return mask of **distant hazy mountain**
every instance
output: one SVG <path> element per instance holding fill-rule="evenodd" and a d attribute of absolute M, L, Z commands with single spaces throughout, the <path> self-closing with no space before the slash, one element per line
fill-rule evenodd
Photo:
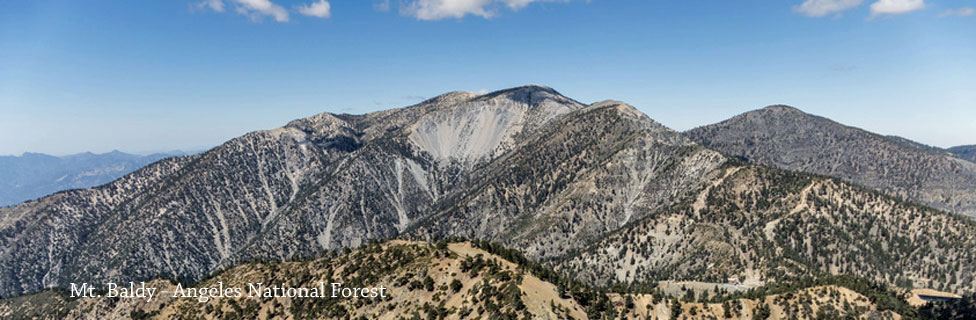
<path fill-rule="evenodd" d="M 135 155 L 115 151 L 103 154 L 83 153 L 59 157 L 38 153 L 25 153 L 20 156 L 0 156 L 0 206 L 11 205 L 45 196 L 61 190 L 84 188 L 105 184 L 148 164 L 179 153 L 161 153 L 146 155 Z"/>
<path fill-rule="evenodd" d="M 100 187 L 63 192 L 0 210 L 0 296 L 12 296 L 74 282 L 165 278 L 195 281 L 246 261 L 310 258 L 326 250 L 357 247 L 372 239 L 400 238 L 432 240 L 454 236 L 495 241 L 520 250 L 529 258 L 593 283 L 645 283 L 663 279 L 722 280 L 737 274 L 746 282 L 787 281 L 790 277 L 823 273 L 852 273 L 890 284 L 912 284 L 959 291 L 976 290 L 976 222 L 833 179 L 743 163 L 701 146 L 623 103 L 612 100 L 585 105 L 542 86 L 526 86 L 480 95 L 463 92 L 448 93 L 409 107 L 358 115 L 325 113 L 293 121 L 281 128 L 249 133 L 199 155 L 164 159 Z M 797 143 L 798 155 L 807 153 L 806 144 Z"/>
<path fill-rule="evenodd" d="M 794 108 L 785 106 L 773 106 L 745 113 L 719 123 L 687 131 L 687 136 L 707 147 L 730 156 L 742 157 L 752 163 L 837 177 L 937 208 L 976 217 L 976 163 L 960 159 L 943 150 L 901 138 L 880 135 L 856 128 L 843 125 L 825 118 L 808 114 Z"/>
<path fill-rule="evenodd" d="M 976 162 L 976 145 L 967 145 L 963 146 L 959 146 L 950 148 L 947 150 L 952 153 L 958 157 L 964 159 L 974 162 Z"/>

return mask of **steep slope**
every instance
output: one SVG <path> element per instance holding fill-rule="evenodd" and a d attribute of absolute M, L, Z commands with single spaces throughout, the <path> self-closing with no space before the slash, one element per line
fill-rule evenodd
<path fill-rule="evenodd" d="M 719 123 L 698 128 L 686 132 L 688 137 L 705 146 L 730 156 L 742 157 L 753 163 L 837 177 L 937 208 L 970 216 L 976 216 L 976 163 L 962 160 L 943 152 L 936 152 L 917 143 L 907 143 L 901 139 L 882 136 L 859 129 L 842 125 L 824 118 L 807 114 L 788 106 L 772 106 L 759 110 L 749 112 Z"/>
<path fill-rule="evenodd" d="M 182 153 L 161 153 L 146 155 L 135 155 L 115 151 L 102 154 L 83 153 L 60 157 L 37 153 L 25 153 L 20 156 L 0 156 L 0 206 L 9 206 L 64 190 L 91 187 L 110 182 L 134 171 L 150 163 L 169 157 L 180 155 Z"/>
<path fill-rule="evenodd" d="M 657 291 L 650 294 L 615 294 L 592 289 L 551 276 L 551 272 L 532 266 L 522 265 L 485 250 L 480 244 L 462 243 L 425 243 L 394 241 L 378 245 L 372 245 L 336 258 L 321 258 L 306 262 L 240 265 L 194 285 L 177 285 L 168 281 L 153 281 L 146 284 L 159 292 L 152 300 L 138 298 L 68 298 L 64 292 L 51 291 L 0 301 L 0 318 L 64 319 L 306 319 L 337 318 L 402 319 L 406 318 L 463 319 L 485 318 L 494 319 L 668 319 L 673 314 L 685 319 L 748 319 L 767 314 L 770 319 L 811 319 L 824 316 L 899 320 L 900 316 L 891 309 L 912 311 L 891 306 L 906 306 L 894 294 L 883 289 L 855 286 L 859 291 L 846 288 L 857 281 L 812 281 L 807 285 L 758 291 L 707 301 L 690 301 L 664 295 Z M 341 283 L 342 287 L 384 288 L 382 298 L 331 298 L 331 283 Z M 266 297 L 264 288 L 326 288 L 326 297 Z M 222 297 L 213 290 L 199 296 L 192 291 L 207 288 L 240 288 L 240 297 Z M 885 307 L 876 304 L 880 297 L 891 300 Z M 510 256 L 506 249 L 493 249 Z"/>
<path fill-rule="evenodd" d="M 951 290 L 972 290 L 971 263 L 974 255 L 972 226 L 958 218 L 822 178 L 730 163 L 728 159 L 659 124 L 622 102 L 608 101 L 585 106 L 546 87 L 526 86 L 482 95 L 460 92 L 449 93 L 413 106 L 361 115 L 322 114 L 294 121 L 281 128 L 250 133 L 199 155 L 163 160 L 109 184 L 91 189 L 67 191 L 9 208 L 0 208 L 0 295 L 8 297 L 82 281 L 97 282 L 169 278 L 194 282 L 245 262 L 301 259 L 362 245 L 371 239 L 400 238 L 434 240 L 452 236 L 490 240 L 521 249 L 534 261 L 545 261 L 592 283 L 641 283 L 670 278 L 717 278 L 743 270 L 748 280 L 776 278 L 824 272 L 850 272 L 897 284 L 910 282 Z M 649 256 L 625 260 L 632 247 L 623 254 L 609 249 L 626 245 L 657 246 Z M 851 257 L 839 252 L 848 247 L 871 256 Z M 823 233 L 816 247 L 806 236 Z M 899 262 L 900 266 L 886 267 L 880 259 Z M 650 235 L 656 242 L 629 240 Z M 880 234 L 878 242 L 863 239 Z M 889 249 L 898 254 L 877 255 Z M 809 187 L 808 181 L 825 181 Z"/>
<path fill-rule="evenodd" d="M 976 223 L 967 219 L 854 186 L 836 179 L 757 166 L 729 164 L 720 179 L 700 192 L 696 199 L 658 212 L 607 237 L 579 254 L 555 263 L 556 269 L 567 274 L 577 274 L 581 280 L 596 283 L 634 283 L 671 279 L 725 282 L 727 278 L 736 277 L 748 286 L 774 282 L 788 282 L 793 278 L 824 273 L 851 274 L 881 281 L 893 286 L 938 288 L 945 291 L 966 292 L 976 290 L 976 252 L 971 247 L 976 241 Z"/>
<path fill-rule="evenodd" d="M 968 145 L 964 146 L 959 146 L 953 147 L 948 149 L 949 152 L 962 159 L 967 160 L 972 162 L 976 162 L 976 145 Z"/>
<path fill-rule="evenodd" d="M 695 145 L 675 132 L 653 121 L 629 105 L 614 101 L 607 101 L 592 105 L 561 119 L 513 151 L 477 170 L 471 184 L 471 188 L 451 199 L 432 216 L 419 224 L 410 233 L 426 240 L 455 235 L 497 241 L 509 246 L 520 248 L 533 258 L 544 259 L 565 254 L 649 213 L 672 204 L 699 187 L 702 181 L 726 160 L 719 154 Z"/>
<path fill-rule="evenodd" d="M 244 242 L 248 236 L 257 233 L 263 222 L 269 221 L 283 204 L 295 193 L 304 173 L 318 167 L 337 151 L 321 151 L 301 146 L 307 143 L 305 132 L 290 128 L 249 134 L 198 156 L 175 158 L 156 163 L 112 183 L 91 189 L 68 191 L 0 211 L 0 249 L 0 267 L 8 277 L 1 279 L 3 294 L 62 284 L 63 279 L 91 276 L 93 280 L 120 274 L 132 277 L 169 275 L 174 277 L 198 274 L 227 254 L 226 249 Z"/>
<path fill-rule="evenodd" d="M 217 269 L 257 258 L 277 259 L 307 256 L 320 251 L 358 245 L 366 239 L 392 237 L 426 214 L 426 210 L 441 198 L 462 190 L 473 167 L 509 150 L 520 137 L 530 136 L 558 116 L 584 107 L 548 88 L 532 86 L 505 90 L 482 96 L 465 93 L 449 93 L 414 106 L 358 116 L 325 114 L 294 121 L 283 128 L 247 134 L 200 155 L 166 160 L 149 166 L 115 182 L 92 189 L 68 191 L 0 211 L 0 294 L 5 296 L 84 279 L 95 281 L 165 277 L 199 279 Z M 444 124 L 455 124 L 470 121 L 460 135 Z M 480 126 L 491 125 L 492 137 L 485 138 Z M 438 141 L 430 136 L 453 137 L 452 141 Z"/>
<path fill-rule="evenodd" d="M 552 126 L 554 119 L 583 108 L 581 104 L 559 95 L 551 89 L 542 87 L 524 87 L 478 96 L 470 94 L 452 93 L 421 105 L 376 116 L 370 128 L 381 127 L 376 133 L 377 137 L 352 154 L 347 160 L 324 171 L 324 175 L 317 178 L 319 183 L 306 187 L 308 194 L 292 205 L 266 235 L 246 248 L 242 257 L 280 255 L 283 248 L 307 253 L 360 245 L 364 240 L 396 236 L 441 207 L 453 202 L 473 184 L 474 178 L 485 164 L 495 162 L 505 154 L 511 153 L 520 141 L 532 137 Z M 391 118 L 407 120 L 389 124 Z"/>

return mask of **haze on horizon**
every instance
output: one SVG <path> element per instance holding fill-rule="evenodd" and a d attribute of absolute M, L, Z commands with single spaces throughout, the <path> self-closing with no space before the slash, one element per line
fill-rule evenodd
<path fill-rule="evenodd" d="M 288 121 L 322 112 L 360 113 L 405 106 L 451 90 L 488 91 L 528 84 L 546 85 L 585 103 L 611 99 L 626 101 L 671 129 L 686 130 L 769 105 L 784 104 L 849 125 L 942 147 L 976 143 L 976 2 L 945 0 L 795 0 L 773 3 L 757 0 L 717 3 L 587 0 L 410 0 L 406 1 L 232 0 L 138 2 L 98 1 L 0 2 L 0 155 L 40 152 L 58 155 L 117 150 L 142 153 L 213 146 L 250 131 L 279 127 Z"/>

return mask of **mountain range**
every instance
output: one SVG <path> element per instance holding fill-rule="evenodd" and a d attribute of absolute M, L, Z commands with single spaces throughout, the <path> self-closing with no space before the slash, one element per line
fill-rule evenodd
<path fill-rule="evenodd" d="M 182 155 L 182 152 L 157 153 L 146 155 L 136 155 L 115 151 L 103 154 L 83 153 L 64 156 L 54 156 L 38 153 L 25 153 L 20 156 L 0 156 L 0 206 L 9 206 L 64 190 L 92 187 L 110 182 L 134 171 L 146 165 L 167 157 Z"/>
<path fill-rule="evenodd" d="M 372 240 L 398 238 L 431 242 L 450 237 L 487 240 L 518 250 L 530 260 L 588 285 L 638 287 L 668 280 L 719 282 L 734 276 L 753 287 L 822 274 L 848 274 L 899 287 L 921 286 L 957 292 L 976 291 L 976 222 L 961 215 L 973 215 L 976 164 L 945 153 L 930 151 L 778 105 L 684 133 L 667 128 L 623 102 L 580 103 L 544 86 L 525 86 L 480 95 L 463 92 L 448 93 L 409 107 L 358 115 L 324 113 L 291 122 L 280 128 L 249 133 L 201 154 L 162 159 L 110 183 L 92 188 L 66 191 L 0 210 L 0 296 L 11 297 L 83 280 L 91 282 L 166 279 L 195 282 L 247 262 L 304 259 L 363 245 Z"/>

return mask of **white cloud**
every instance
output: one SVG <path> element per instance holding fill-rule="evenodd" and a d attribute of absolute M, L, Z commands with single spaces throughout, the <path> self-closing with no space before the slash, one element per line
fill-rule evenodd
<path fill-rule="evenodd" d="M 222 0 L 203 0 L 203 1 L 193 4 L 191 8 L 198 10 L 206 9 L 210 9 L 217 12 L 224 12 L 224 4 Z"/>
<path fill-rule="evenodd" d="M 945 11 L 939 15 L 940 17 L 951 16 L 958 16 L 962 17 L 969 16 L 976 14 L 976 8 L 968 7 L 964 7 L 957 9 L 949 9 Z"/>
<path fill-rule="evenodd" d="M 417 0 L 401 8 L 401 14 L 413 16 L 421 20 L 437 20 L 447 18 L 461 18 L 468 14 L 480 16 L 487 18 L 492 16 L 485 8 L 492 0 Z"/>
<path fill-rule="evenodd" d="M 298 8 L 299 13 L 304 15 L 316 17 L 321 18 L 327 18 L 331 17 L 331 7 L 329 2 L 325 0 L 320 0 L 309 5 L 304 5 Z"/>
<path fill-rule="evenodd" d="M 854 8 L 860 5 L 864 0 L 805 0 L 802 4 L 793 7 L 794 11 L 810 17 L 822 17 Z"/>
<path fill-rule="evenodd" d="M 567 2 L 570 0 L 502 0 L 510 9 L 514 10 L 518 10 L 528 5 L 533 2 Z"/>
<path fill-rule="evenodd" d="M 269 16 L 273 17 L 275 21 L 281 22 L 285 22 L 289 21 L 289 15 L 286 9 L 268 0 L 234 0 L 237 4 L 236 12 L 249 17 L 255 21 L 259 21 L 262 16 Z"/>
<path fill-rule="evenodd" d="M 512 10 L 519 10 L 534 2 L 567 2 L 570 0 L 412 0 L 401 6 L 400 12 L 405 15 L 412 16 L 421 20 L 438 20 L 448 18 L 460 19 L 468 15 L 480 16 L 484 18 L 492 18 L 495 14 L 495 7 L 503 5 Z"/>
<path fill-rule="evenodd" d="M 883 15 L 895 15 L 902 14 L 918 10 L 924 9 L 925 5 L 924 0 L 879 0 L 870 5 L 872 17 Z"/>

